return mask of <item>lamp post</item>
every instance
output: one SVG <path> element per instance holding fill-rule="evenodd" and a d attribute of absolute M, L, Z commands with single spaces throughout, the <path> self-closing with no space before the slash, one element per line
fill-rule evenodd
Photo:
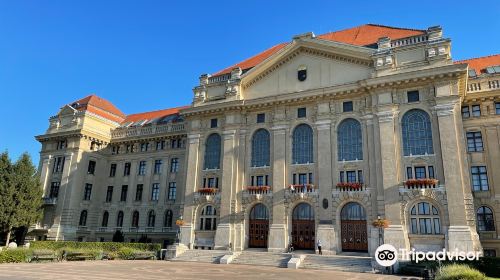
<path fill-rule="evenodd" d="M 183 216 L 180 216 L 178 221 L 176 223 L 178 227 L 176 234 L 176 244 L 179 245 L 180 243 L 181 234 L 181 230 L 180 226 L 181 227 L 183 223 Z"/>

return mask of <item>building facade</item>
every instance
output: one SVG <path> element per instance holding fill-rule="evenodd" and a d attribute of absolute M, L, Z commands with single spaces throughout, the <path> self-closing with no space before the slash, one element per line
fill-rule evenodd
<path fill-rule="evenodd" d="M 145 235 L 155 240 L 173 240 L 177 227 L 174 222 L 180 219 L 180 242 L 193 249 L 223 249 L 242 250 L 253 247 L 265 248 L 270 251 L 285 251 L 290 244 L 299 249 L 314 249 L 320 239 L 325 253 L 335 254 L 347 251 L 373 252 L 383 242 L 402 248 L 415 248 L 425 250 L 457 249 L 466 251 L 483 249 L 490 255 L 500 253 L 500 236 L 497 227 L 500 210 L 500 180 L 493 171 L 500 162 L 498 130 L 500 107 L 499 87 L 500 56 L 454 63 L 451 56 L 451 40 L 443 37 L 441 27 L 431 27 L 426 30 L 406 29 L 375 25 L 362 26 L 316 36 L 312 32 L 295 36 L 291 42 L 280 44 L 242 62 L 211 75 L 201 75 L 199 85 L 195 87 L 193 103 L 189 107 L 126 116 L 108 102 L 94 96 L 66 106 L 50 122 L 48 133 L 36 138 L 42 143 L 40 170 L 48 204 L 39 230 L 54 239 L 109 240 L 117 228 L 123 230 L 129 241 Z M 389 226 L 382 231 L 371 223 L 376 219 L 388 220 Z M 169 184 L 176 182 L 177 197 L 169 199 Z M 51 191 L 54 181 L 60 190 L 56 202 Z M 145 199 L 134 200 L 140 184 Z M 179 170 L 172 173 L 173 158 L 178 159 Z M 123 186 L 127 186 L 129 199 L 122 201 Z"/>

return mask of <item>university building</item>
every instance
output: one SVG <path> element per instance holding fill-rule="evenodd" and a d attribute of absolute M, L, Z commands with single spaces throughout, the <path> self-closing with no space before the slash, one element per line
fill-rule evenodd
<path fill-rule="evenodd" d="M 145 238 L 168 245 L 173 242 L 178 231 L 181 243 L 192 249 L 231 249 L 264 248 L 272 252 L 284 252 L 291 243 L 297 249 L 314 249 L 319 239 L 326 254 L 337 254 L 348 251 L 373 253 L 382 241 L 400 248 L 428 250 L 483 250 L 486 255 L 500 255 L 500 173 L 494 171 L 500 164 L 500 55 L 457 61 L 451 58 L 451 40 L 443 36 L 442 27 L 431 27 L 425 30 L 399 28 L 369 24 L 321 35 L 305 33 L 216 73 L 201 75 L 190 106 L 136 114 L 126 115 L 108 101 L 93 95 L 66 105 L 52 118 L 45 134 L 36 137 L 42 144 L 40 168 L 45 195 L 44 217 L 33 232 L 39 238 L 54 240 L 110 241 L 116 230 L 121 230 L 128 242 Z M 378 218 L 390 224 L 383 232 L 371 224 Z"/>

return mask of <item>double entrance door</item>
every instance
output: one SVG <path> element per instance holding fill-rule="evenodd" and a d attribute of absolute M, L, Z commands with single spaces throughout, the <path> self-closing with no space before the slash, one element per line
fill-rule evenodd
<path fill-rule="evenodd" d="M 366 252 L 368 248 L 367 228 L 366 215 L 363 207 L 357 203 L 351 202 L 344 206 L 341 212 L 341 242 L 343 251 L 357 251 Z"/>

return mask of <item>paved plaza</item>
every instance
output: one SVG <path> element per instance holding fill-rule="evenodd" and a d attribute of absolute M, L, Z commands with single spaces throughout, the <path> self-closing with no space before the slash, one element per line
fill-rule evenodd
<path fill-rule="evenodd" d="M 347 279 L 351 280 L 360 279 L 400 279 L 400 277 L 362 273 L 354 273 L 320 270 L 295 270 L 260 266 L 208 264 L 202 263 L 155 261 L 89 261 L 83 262 L 40 263 L 22 264 L 0 264 L 0 279 L 7 279 L 26 280 L 30 279 L 49 280 L 66 279 L 64 280 L 79 279 L 106 280 L 143 279 L 239 279 L 287 279 L 292 280 L 296 279 L 305 280 L 309 279 L 322 280 Z"/>

